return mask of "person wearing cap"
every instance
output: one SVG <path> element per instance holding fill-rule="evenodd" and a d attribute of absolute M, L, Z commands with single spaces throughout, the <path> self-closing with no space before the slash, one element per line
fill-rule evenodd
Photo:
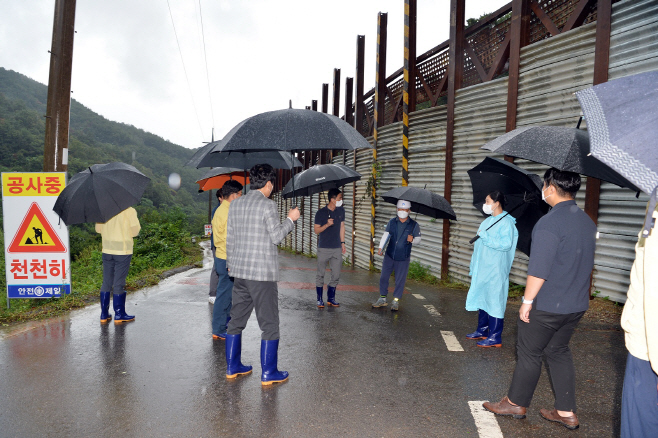
<path fill-rule="evenodd" d="M 397 216 L 389 221 L 379 244 L 378 255 L 384 255 L 380 280 L 380 298 L 371 306 L 374 308 L 387 307 L 388 286 L 391 273 L 395 273 L 394 299 L 391 305 L 391 311 L 397 311 L 399 307 L 399 300 L 402 296 L 409 268 L 412 245 L 419 243 L 421 239 L 419 224 L 409 217 L 411 205 L 410 201 L 400 200 L 397 203 Z"/>
<path fill-rule="evenodd" d="M 327 285 L 327 306 L 339 307 L 339 303 L 335 299 L 336 288 L 339 282 L 342 263 L 342 255 L 346 253 L 345 238 L 345 211 L 343 207 L 342 192 L 336 188 L 331 188 L 327 195 L 329 202 L 325 207 L 317 211 L 314 222 L 314 231 L 318 236 L 316 287 L 318 308 L 324 308 L 323 294 L 325 271 L 328 263 L 331 271 L 331 278 Z"/>

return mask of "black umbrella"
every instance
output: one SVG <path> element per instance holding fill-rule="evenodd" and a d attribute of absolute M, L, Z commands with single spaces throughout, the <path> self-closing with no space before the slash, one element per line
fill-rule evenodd
<path fill-rule="evenodd" d="M 587 122 L 591 143 L 592 154 L 628 179 L 651 197 L 643 233 L 647 237 L 652 226 L 651 217 L 656 206 L 658 187 L 658 148 L 655 143 L 658 136 L 658 71 L 652 71 L 609 81 L 576 93 Z"/>
<path fill-rule="evenodd" d="M 361 148 L 372 148 L 371 144 L 349 124 L 336 116 L 316 111 L 289 108 L 281 110 L 262 113 L 251 117 L 239 123 L 214 147 L 213 152 L 270 150 L 293 151 L 316 150 L 353 150 Z"/>
<path fill-rule="evenodd" d="M 495 190 L 502 192 L 506 196 L 506 212 L 516 219 L 516 226 L 519 236 L 517 243 L 517 248 L 528 256 L 530 252 L 532 229 L 536 223 L 548 210 L 549 205 L 541 200 L 541 189 L 544 183 L 540 177 L 504 160 L 487 156 L 483 161 L 468 172 L 473 189 L 473 205 L 484 215 L 482 208 L 487 195 Z M 480 236 L 476 236 L 471 242 L 475 242 Z M 493 227 L 503 216 L 488 228 Z"/>
<path fill-rule="evenodd" d="M 303 164 L 296 158 L 289 153 L 281 151 L 269 150 L 271 151 L 256 151 L 242 152 L 238 151 L 224 152 L 213 152 L 212 149 L 220 142 L 214 142 L 205 146 L 198 151 L 186 165 L 198 168 L 209 167 L 220 167 L 237 168 L 241 170 L 248 170 L 256 164 L 262 164 L 266 163 L 277 169 L 291 169 L 294 167 L 303 167 Z"/>
<path fill-rule="evenodd" d="M 361 179 L 361 174 L 346 166 L 339 164 L 322 164 L 313 166 L 306 170 L 294 176 L 285 187 L 282 192 L 283 198 L 290 198 L 300 196 L 309 196 L 313 194 L 325 191 L 332 188 L 336 188 Z"/>
<path fill-rule="evenodd" d="M 138 203 L 150 179 L 144 175 L 133 166 L 119 162 L 105 164 L 96 164 L 73 176 L 67 186 L 59 195 L 53 209 L 67 225 L 82 223 L 104 223 L 108 220 L 127 208 Z"/>
<path fill-rule="evenodd" d="M 411 202 L 411 211 L 438 219 L 449 219 L 456 220 L 456 216 L 451 206 L 445 198 L 428 190 L 415 187 L 399 187 L 391 190 L 381 195 L 385 202 L 393 204 L 397 204 L 398 200 L 405 200 Z"/>
<path fill-rule="evenodd" d="M 529 126 L 515 129 L 485 144 L 482 148 L 496 153 L 529 160 L 549 166 L 559 170 L 573 172 L 607 181 L 622 187 L 626 187 L 636 191 L 640 191 L 634 184 L 602 162 L 590 155 L 589 138 L 587 132 L 576 128 L 571 128 L 551 126 Z"/>
<path fill-rule="evenodd" d="M 212 152 L 277 150 L 295 152 L 311 150 L 354 150 L 362 148 L 372 148 L 371 144 L 349 124 L 336 116 L 320 112 L 308 110 L 294 109 L 290 105 L 288 109 L 266 112 L 251 117 L 239 123 L 213 148 Z"/>

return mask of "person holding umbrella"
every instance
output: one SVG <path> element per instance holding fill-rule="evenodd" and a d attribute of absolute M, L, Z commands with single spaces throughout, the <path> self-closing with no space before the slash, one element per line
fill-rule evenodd
<path fill-rule="evenodd" d="M 213 308 L 212 327 L 212 331 L 213 339 L 225 340 L 228 320 L 232 302 L 232 291 L 234 282 L 227 269 L 227 254 L 226 250 L 227 232 L 227 221 L 231 202 L 241 197 L 242 193 L 243 185 L 234 180 L 227 180 L 221 189 L 223 200 L 213 216 L 212 223 L 212 232 L 215 249 L 214 255 L 214 269 L 218 276 L 218 280 L 216 288 L 216 297 Z"/>
<path fill-rule="evenodd" d="M 332 188 L 328 192 L 329 201 L 327 205 L 316 212 L 314 224 L 314 232 L 319 235 L 317 255 L 318 260 L 316 280 L 317 308 L 324 308 L 323 293 L 326 264 L 329 263 L 331 274 L 331 278 L 327 286 L 327 306 L 339 307 L 339 303 L 335 301 L 336 288 L 340 278 L 340 272 L 342 264 L 342 254 L 346 253 L 345 238 L 345 211 L 343 207 L 342 192 L 336 188 Z"/>
<path fill-rule="evenodd" d="M 216 294 L 217 286 L 219 281 L 219 277 L 213 263 L 213 269 L 211 269 L 210 279 L 209 286 L 209 303 L 214 305 L 216 298 Z M 216 195 L 218 202 L 217 206 L 214 207 L 211 214 L 211 221 L 222 202 L 221 188 L 216 191 Z M 210 240 L 211 246 L 211 251 L 214 260 L 216 249 L 214 242 L 214 236 L 211 230 Z"/>
<path fill-rule="evenodd" d="M 380 280 L 380 298 L 371 306 L 374 308 L 387 307 L 388 286 L 390 275 L 395 271 L 395 278 L 394 299 L 391 305 L 391 311 L 399 311 L 399 300 L 402 296 L 409 268 L 412 245 L 420 242 L 420 228 L 417 222 L 409 217 L 411 202 L 400 199 L 397 203 L 397 216 L 389 221 L 380 242 L 378 252 L 380 256 L 385 252 Z"/>
<path fill-rule="evenodd" d="M 279 322 L 277 282 L 279 278 L 278 251 L 277 246 L 293 229 L 300 213 L 296 207 L 290 210 L 286 219 L 280 224 L 276 202 L 269 199 L 274 189 L 276 174 L 272 166 L 268 164 L 258 164 L 250 170 L 250 192 L 232 202 L 228 216 L 226 246 L 227 256 L 227 267 L 234 280 L 232 295 L 232 306 L 226 339 L 227 378 L 231 379 L 252 373 L 252 367 L 241 364 L 241 335 L 254 308 L 262 331 L 261 350 L 261 362 L 262 370 L 261 381 L 263 386 L 284 382 L 288 379 L 288 372 L 278 370 Z"/>
<path fill-rule="evenodd" d="M 102 240 L 103 280 L 100 293 L 101 311 L 101 323 L 107 323 L 113 318 L 109 313 L 110 291 L 113 292 L 114 323 L 117 324 L 134 320 L 135 316 L 126 314 L 125 308 L 126 293 L 124 289 L 133 251 L 133 238 L 137 236 L 141 229 L 136 210 L 130 206 L 104 223 L 96 223 L 95 228 L 96 232 L 101 234 Z"/>
<path fill-rule="evenodd" d="M 521 419 L 525 417 L 541 373 L 542 357 L 545 356 L 555 397 L 554 409 L 541 409 L 540 414 L 545 419 L 559 424 L 571 430 L 577 429 L 580 425 L 576 415 L 575 380 L 575 369 L 569 343 L 573 332 L 589 306 L 590 280 L 594 262 L 597 229 L 593 221 L 576 205 L 575 198 L 581 184 L 580 174 L 550 168 L 544 175 L 542 199 L 552 207 L 551 211 L 539 220 L 533 230 L 531 251 L 528 265 L 526 287 L 519 311 L 517 349 L 517 362 L 508 394 L 499 402 L 486 402 L 482 404 L 485 409 L 496 414 Z"/>
<path fill-rule="evenodd" d="M 518 232 L 515 225 L 516 219 L 504 211 L 505 203 L 505 196 L 497 190 L 490 193 L 482 206 L 482 211 L 490 216 L 483 221 L 479 227 L 470 266 L 471 285 L 466 300 L 466 311 L 479 311 L 477 329 L 472 333 L 465 335 L 469 339 L 482 339 L 476 345 L 480 347 L 502 347 L 501 337 L 509 287 L 509 274 L 513 261 L 518 239 Z"/>

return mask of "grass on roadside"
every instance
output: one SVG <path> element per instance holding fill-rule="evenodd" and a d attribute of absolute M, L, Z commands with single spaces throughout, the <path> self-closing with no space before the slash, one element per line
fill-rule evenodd
<path fill-rule="evenodd" d="M 189 232 L 185 231 L 185 217 L 178 212 L 162 213 L 155 211 L 145 214 L 141 219 L 142 229 L 139 236 L 134 240 L 134 251 L 126 286 L 127 291 L 158 283 L 163 272 L 182 266 L 198 264 L 202 261 L 203 253 L 198 245 L 192 242 Z M 73 309 L 83 307 L 89 303 L 97 301 L 102 281 L 102 257 L 100 240 L 95 236 L 86 237 L 85 244 L 73 258 L 71 265 L 72 293 L 61 298 L 39 299 L 11 299 L 11 309 L 7 309 L 6 285 L 4 251 L 0 252 L 0 324 L 5 325 L 13 323 L 45 318 L 61 314 Z M 4 245 L 4 236 L 0 233 L 0 245 Z M 75 235 L 78 231 L 70 233 Z"/>

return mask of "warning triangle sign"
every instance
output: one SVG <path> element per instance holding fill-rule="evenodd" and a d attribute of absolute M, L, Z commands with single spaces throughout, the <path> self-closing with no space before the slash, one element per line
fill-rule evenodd
<path fill-rule="evenodd" d="M 67 250 L 39 207 L 35 201 L 31 205 L 8 249 L 9 253 L 32 252 L 44 252 L 48 253 L 55 252 L 66 252 Z"/>

